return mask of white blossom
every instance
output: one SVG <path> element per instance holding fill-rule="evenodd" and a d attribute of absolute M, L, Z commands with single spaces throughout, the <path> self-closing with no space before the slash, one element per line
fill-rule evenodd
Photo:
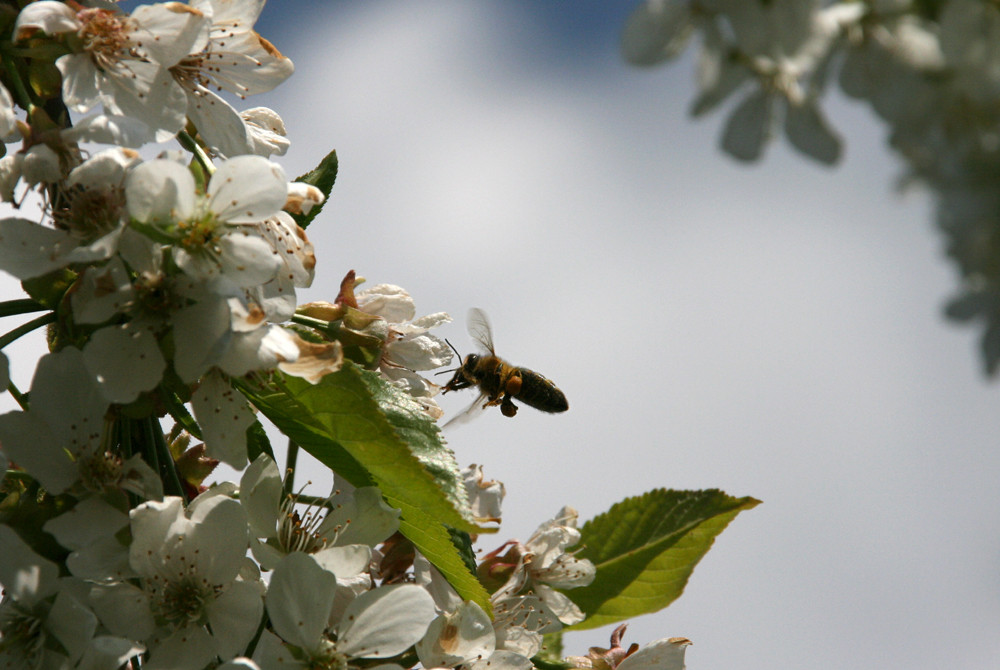
<path fill-rule="evenodd" d="M 526 543 L 509 542 L 485 557 L 479 568 L 480 574 L 490 580 L 500 577 L 507 579 L 491 596 L 495 618 L 494 623 L 500 648 L 519 653 L 530 658 L 539 650 L 542 635 L 583 620 L 585 616 L 578 606 L 559 590 L 584 586 L 592 582 L 596 573 L 595 567 L 589 560 L 577 558 L 566 549 L 579 543 L 580 535 L 576 528 L 576 512 L 570 508 L 563 508 L 555 518 L 542 524 Z"/>
<path fill-rule="evenodd" d="M 276 635 L 262 641 L 262 647 L 254 659 L 263 667 L 350 667 L 353 659 L 370 659 L 389 658 L 403 652 L 422 638 L 435 615 L 433 601 L 427 592 L 415 585 L 381 586 L 356 597 L 339 616 L 331 617 L 337 588 L 336 576 L 317 562 L 312 556 L 296 551 L 284 557 L 274 571 L 266 597 L 266 608 Z M 298 653 L 293 656 L 282 646 L 281 640 L 297 649 Z M 326 634 L 327 629 L 333 634 L 329 638 Z"/>
<path fill-rule="evenodd" d="M 413 319 L 416 313 L 413 298 L 398 285 L 380 284 L 358 293 L 356 297 L 359 310 L 382 317 L 388 324 L 388 334 L 379 365 L 380 372 L 386 377 L 419 401 L 431 416 L 436 418 L 444 414 L 432 398 L 439 392 L 440 387 L 417 373 L 448 365 L 452 359 L 452 351 L 442 339 L 430 333 L 431 329 L 452 321 L 451 317 L 443 311 Z"/>
<path fill-rule="evenodd" d="M 432 621 L 423 639 L 417 643 L 416 648 L 419 659 L 425 668 L 444 667 L 454 668 L 460 665 L 490 657 L 496 649 L 496 637 L 490 617 L 475 602 L 465 602 L 452 612 L 442 613 Z"/>
<path fill-rule="evenodd" d="M 241 97 L 270 90 L 285 80 L 295 70 L 292 62 L 252 29 L 264 4 L 256 0 L 193 0 L 190 5 L 211 19 L 210 35 L 202 48 L 189 52 L 171 71 L 184 90 L 188 100 L 187 113 L 210 148 L 227 157 L 251 153 L 265 156 L 274 153 L 282 154 L 287 146 L 280 118 L 267 129 L 260 122 L 264 120 L 262 116 L 252 113 L 247 117 L 239 113 L 212 89 L 227 90 Z"/>
<path fill-rule="evenodd" d="M 153 140 L 164 141 L 174 136 L 184 125 L 187 102 L 182 87 L 174 81 L 169 69 L 183 56 L 195 49 L 208 38 L 208 19 L 198 11 L 176 2 L 138 6 L 130 17 L 109 8 L 81 8 L 78 12 L 62 2 L 43 0 L 29 5 L 19 14 L 15 27 L 15 38 L 21 40 L 40 32 L 51 36 L 69 34 L 76 36 L 79 50 L 61 57 L 55 62 L 62 75 L 63 100 L 73 111 L 84 112 L 100 104 L 112 114 L 141 120 L 149 129 Z"/>
<path fill-rule="evenodd" d="M 171 497 L 142 504 L 131 512 L 132 543 L 129 552 L 130 567 L 139 578 L 139 583 L 123 582 L 92 587 L 90 599 L 103 624 L 113 632 L 132 639 L 149 641 L 150 659 L 143 667 L 164 668 L 201 668 L 217 656 L 226 660 L 241 654 L 254 635 L 263 612 L 263 586 L 256 571 L 248 571 L 245 567 L 248 531 L 245 512 L 237 501 L 210 491 L 193 500 L 186 510 L 180 498 Z"/>
<path fill-rule="evenodd" d="M 247 510 L 251 531 L 251 549 L 264 569 L 273 569 L 283 556 L 295 552 L 314 554 L 322 565 L 328 560 L 349 560 L 353 557 L 365 556 L 360 566 L 347 573 L 342 569 L 337 574 L 340 579 L 352 578 L 368 566 L 372 549 L 398 530 L 400 511 L 386 505 L 377 487 L 363 487 L 349 491 L 337 489 L 319 506 L 301 505 L 296 496 L 284 496 L 277 466 L 266 454 L 261 454 L 240 478 L 241 502 Z M 356 547 L 364 547 L 363 553 Z"/>
<path fill-rule="evenodd" d="M 469 499 L 471 513 L 478 523 L 492 522 L 499 523 L 501 519 L 501 504 L 506 493 L 503 483 L 495 480 L 485 480 L 482 465 L 472 464 L 462 471 L 464 485 Z"/>
<path fill-rule="evenodd" d="M 281 266 L 272 247 L 246 224 L 260 223 L 280 211 L 286 201 L 287 185 L 283 170 L 277 165 L 257 156 L 241 156 L 221 163 L 211 179 L 204 197 L 196 195 L 194 178 L 186 168 L 172 161 L 161 159 L 143 163 L 129 174 L 126 184 L 126 198 L 128 209 L 133 218 L 175 240 L 174 259 L 180 269 L 193 278 L 203 281 L 223 276 L 242 288 L 257 286 L 273 279 Z"/>
<path fill-rule="evenodd" d="M 105 416 L 109 403 L 104 397 L 98 384 L 85 365 L 83 354 L 72 346 L 58 352 L 45 355 L 39 361 L 31 387 L 32 404 L 28 411 L 12 411 L 0 416 L 0 442 L 6 455 L 31 474 L 52 494 L 62 493 L 78 483 L 85 489 L 95 491 L 120 487 L 146 497 L 157 497 L 159 480 L 137 454 L 124 460 L 105 449 L 106 431 Z"/>
<path fill-rule="evenodd" d="M 93 496 L 82 500 L 70 510 L 46 522 L 43 528 L 63 546 L 72 551 L 66 560 L 66 566 L 75 577 L 96 582 L 127 579 L 136 576 L 129 565 L 128 547 L 118 538 L 119 532 L 130 524 L 128 514 L 118 509 L 99 497 Z"/>
<path fill-rule="evenodd" d="M 129 658 L 146 651 L 143 646 L 119 637 L 110 636 L 99 630 L 97 618 L 85 603 L 86 585 L 71 579 L 59 579 L 59 570 L 55 564 L 39 556 L 9 527 L 0 525 L 0 579 L 5 588 L 4 598 L 0 604 L 0 666 L 16 668 L 75 668 L 91 670 L 116 670 Z"/>
<path fill-rule="evenodd" d="M 16 123 L 17 119 L 17 115 L 12 98 L 6 87 L 0 84 L 0 140 L 6 143 L 14 141 L 20 136 Z"/>

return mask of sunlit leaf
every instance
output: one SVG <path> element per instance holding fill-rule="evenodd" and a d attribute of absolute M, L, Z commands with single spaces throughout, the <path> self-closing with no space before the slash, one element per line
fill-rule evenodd
<path fill-rule="evenodd" d="M 328 200 L 338 172 L 338 159 L 335 150 L 327 154 L 316 168 L 309 172 L 298 177 L 293 181 L 309 184 L 318 188 L 324 194 L 325 201 L 313 206 L 308 214 L 291 214 L 299 226 L 305 229 L 320 212 Z"/>
<path fill-rule="evenodd" d="M 461 474 L 452 452 L 443 445 L 437 425 L 421 411 L 421 407 L 407 395 L 374 373 L 347 362 L 340 371 L 327 375 L 315 385 L 295 377 L 277 375 L 265 385 L 243 387 L 248 397 L 284 434 L 355 486 L 378 485 L 387 503 L 401 510 L 401 530 L 441 572 L 462 596 L 488 608 L 486 592 L 468 568 L 450 535 L 451 529 L 473 533 L 494 532 L 476 525 L 472 520 Z"/>
<path fill-rule="evenodd" d="M 583 525 L 579 557 L 591 560 L 597 568 L 596 577 L 590 586 L 565 591 L 567 595 L 588 615 L 586 620 L 571 627 L 576 630 L 594 628 L 662 609 L 680 596 L 695 566 L 713 544 L 715 538 L 739 512 L 755 506 L 761 502 L 750 497 L 733 498 L 718 490 L 682 491 L 659 489 L 623 501 Z"/>

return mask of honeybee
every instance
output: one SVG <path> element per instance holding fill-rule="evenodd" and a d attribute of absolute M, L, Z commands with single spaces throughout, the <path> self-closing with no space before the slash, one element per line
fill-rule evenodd
<path fill-rule="evenodd" d="M 484 354 L 468 354 L 443 389 L 442 393 L 478 386 L 480 394 L 470 407 L 447 422 L 449 423 L 470 416 L 473 411 L 499 405 L 503 416 L 514 417 L 518 408 L 513 402 L 513 398 L 541 411 L 552 413 L 562 412 L 568 410 L 568 402 L 562 391 L 551 381 L 542 375 L 524 367 L 513 366 L 496 355 L 489 321 L 483 310 L 471 309 L 469 314 L 467 327 L 470 335 L 482 346 Z"/>

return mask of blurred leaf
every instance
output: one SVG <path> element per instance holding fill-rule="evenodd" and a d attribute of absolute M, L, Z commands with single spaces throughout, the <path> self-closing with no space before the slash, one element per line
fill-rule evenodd
<path fill-rule="evenodd" d="M 335 151 L 331 151 L 323 159 L 315 169 L 298 177 L 293 181 L 310 184 L 318 188 L 323 194 L 325 198 L 324 202 L 313 206 L 308 214 L 290 214 L 300 227 L 305 229 L 320 212 L 328 200 L 338 172 L 338 159 Z"/>
<path fill-rule="evenodd" d="M 748 162 L 758 160 L 770 135 L 770 125 L 775 95 L 763 90 L 757 90 L 746 97 L 730 116 L 724 129 L 721 144 L 722 149 L 733 157 Z"/>
<path fill-rule="evenodd" d="M 785 121 L 785 133 L 789 140 L 799 151 L 816 160 L 827 165 L 833 165 L 839 160 L 841 153 L 841 140 L 829 126 L 814 101 L 810 101 L 799 105 L 788 105 Z"/>
<path fill-rule="evenodd" d="M 703 44 L 698 59 L 696 70 L 699 94 L 692 105 L 690 114 L 695 117 L 702 115 L 713 109 L 750 78 L 750 71 L 741 61 L 736 53 L 732 52 L 715 23 L 707 23 L 704 28 Z"/>
<path fill-rule="evenodd" d="M 1000 322 L 995 317 L 988 320 L 980 341 L 980 346 L 987 374 L 994 375 L 1000 367 Z"/>
<path fill-rule="evenodd" d="M 543 642 L 542 647 L 537 656 L 532 659 L 535 666 L 544 670 L 543 664 L 551 664 L 553 668 L 565 668 L 563 648 L 563 636 L 562 629 L 552 633 L 548 633 L 543 636 Z"/>
<path fill-rule="evenodd" d="M 978 291 L 968 290 L 968 291 L 950 300 L 945 307 L 945 315 L 950 319 L 965 322 L 989 313 L 992 307 L 1000 302 L 996 293 L 992 291 Z"/>
<path fill-rule="evenodd" d="M 592 585 L 566 591 L 568 595 L 589 617 L 570 629 L 590 629 L 660 610 L 680 596 L 695 566 L 713 544 L 715 538 L 740 511 L 752 508 L 761 502 L 750 497 L 733 498 L 718 490 L 684 491 L 658 489 L 616 504 L 608 511 L 587 522 L 581 529 L 583 549 L 576 555 L 593 561 L 598 571 Z"/>
<path fill-rule="evenodd" d="M 622 36 L 621 48 L 624 58 L 631 64 L 645 66 L 653 65 L 676 56 L 685 48 L 693 32 L 694 26 L 691 7 L 686 3 L 642 3 L 626 20 Z"/>
<path fill-rule="evenodd" d="M 245 381 L 240 384 L 245 394 L 284 434 L 355 486 L 378 485 L 387 503 L 401 510 L 401 530 L 436 567 L 463 596 L 488 608 L 488 594 L 466 566 L 460 551 L 452 541 L 450 528 L 473 533 L 494 532 L 476 525 L 472 520 L 462 477 L 452 452 L 443 445 L 438 428 L 413 399 L 375 374 L 346 361 L 341 370 L 327 375 L 316 385 L 294 377 L 277 374 L 268 383 L 254 386 Z"/>

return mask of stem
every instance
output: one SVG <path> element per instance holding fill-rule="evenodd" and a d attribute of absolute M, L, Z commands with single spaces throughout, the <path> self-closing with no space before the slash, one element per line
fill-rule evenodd
<path fill-rule="evenodd" d="M 294 475 L 299 449 L 299 445 L 291 439 L 288 443 L 288 449 L 286 457 L 286 473 L 283 488 L 284 495 L 287 496 L 293 492 L 294 484 Z"/>
<path fill-rule="evenodd" d="M 270 622 L 269 616 L 266 610 L 265 610 L 262 618 L 254 637 L 248 645 L 244 655 L 250 659 L 255 651 L 261 637 L 265 629 L 266 629 Z"/>
<path fill-rule="evenodd" d="M 126 428 L 130 434 L 130 447 L 133 451 L 137 451 L 141 454 L 143 459 L 153 470 L 159 474 L 162 480 L 162 473 L 157 452 L 148 431 L 144 430 L 146 426 L 144 424 L 140 426 L 140 422 L 137 420 L 126 419 Z M 143 429 L 140 435 L 140 429 Z"/>
<path fill-rule="evenodd" d="M 190 134 L 182 130 L 177 135 L 177 139 L 183 147 L 192 153 L 209 176 L 213 174 L 216 169 L 210 158 Z"/>
<path fill-rule="evenodd" d="M 3 68 L 8 75 L 8 81 L 11 85 L 21 107 L 30 113 L 36 105 L 33 101 L 29 92 L 22 79 L 16 62 L 12 66 Z"/>
<path fill-rule="evenodd" d="M 2 302 L 0 302 L 0 317 L 10 316 L 19 314 L 43 311 L 47 310 L 48 308 L 29 298 L 24 299 L 18 299 Z"/>
<path fill-rule="evenodd" d="M 28 411 L 28 404 L 23 395 L 12 381 L 9 381 L 7 390 L 23 411 Z"/>
<path fill-rule="evenodd" d="M 176 466 L 157 419 L 150 416 L 145 422 L 146 432 L 155 449 L 159 454 L 159 466 L 161 477 L 164 481 L 164 494 L 180 496 L 186 504 L 188 500 L 177 472 Z"/>
<path fill-rule="evenodd" d="M 26 323 L 12 330 L 0 337 L 0 349 L 2 349 L 22 336 L 40 327 L 56 321 L 56 316 L 54 312 L 49 312 Z"/>
<path fill-rule="evenodd" d="M 129 421 L 120 417 L 114 423 L 114 429 L 124 460 L 132 457 L 134 453 Z M 126 491 L 127 496 L 129 503 L 129 509 L 133 509 L 138 506 L 141 502 L 138 495 L 130 491 Z"/>
<path fill-rule="evenodd" d="M 299 314 L 294 314 L 291 319 L 292 322 L 301 325 L 316 329 L 325 333 L 330 326 L 330 322 Z"/>

